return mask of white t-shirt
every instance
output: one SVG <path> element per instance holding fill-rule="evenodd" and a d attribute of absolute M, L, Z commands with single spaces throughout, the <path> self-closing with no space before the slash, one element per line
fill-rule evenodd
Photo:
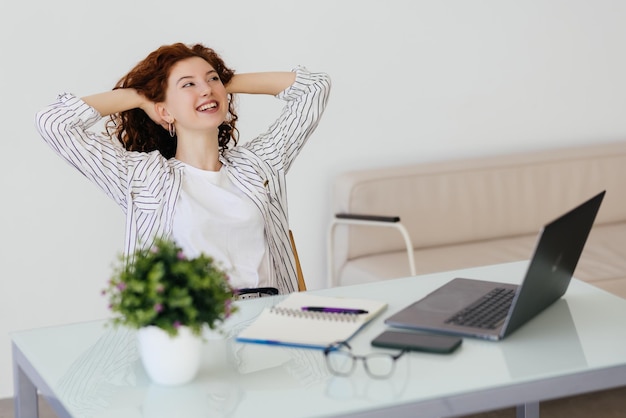
<path fill-rule="evenodd" d="M 224 168 L 216 172 L 201 170 L 185 164 L 182 188 L 179 199 L 176 204 L 173 225 L 173 238 L 189 258 L 195 257 L 202 253 L 211 257 L 228 272 L 231 285 L 236 288 L 259 287 L 268 286 L 268 260 L 264 232 L 264 223 L 260 212 L 250 199 L 230 181 Z"/>

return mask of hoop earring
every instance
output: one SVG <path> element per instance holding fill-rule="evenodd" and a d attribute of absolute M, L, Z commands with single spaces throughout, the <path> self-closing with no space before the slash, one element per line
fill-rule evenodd
<path fill-rule="evenodd" d="M 176 134 L 176 129 L 174 124 L 173 123 L 169 123 L 168 126 L 169 135 L 173 138 Z"/>

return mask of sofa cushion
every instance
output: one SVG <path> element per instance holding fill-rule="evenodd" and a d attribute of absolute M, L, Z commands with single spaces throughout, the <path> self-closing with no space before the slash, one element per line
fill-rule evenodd
<path fill-rule="evenodd" d="M 537 239 L 537 233 L 505 238 L 475 241 L 459 244 L 431 247 L 415 250 L 417 273 L 422 274 L 467 268 L 471 267 L 524 260 L 531 258 Z M 575 277 L 626 298 L 626 222 L 595 224 L 590 234 L 575 272 Z M 347 285 L 408 276 L 410 271 L 405 250 L 358 257 L 346 263 L 339 275 L 339 284 Z"/>

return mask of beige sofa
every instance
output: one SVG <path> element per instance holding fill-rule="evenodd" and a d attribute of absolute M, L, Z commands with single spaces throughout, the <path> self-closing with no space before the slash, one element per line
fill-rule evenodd
<path fill-rule="evenodd" d="M 543 225 L 603 190 L 607 192 L 575 273 L 575 277 L 626 298 L 626 141 L 475 158 L 348 172 L 338 176 L 334 184 L 333 213 L 398 216 L 399 222 L 334 219 L 329 230 L 328 271 L 330 286 L 355 284 L 411 275 L 529 259 L 532 254 L 538 233 Z M 410 268 L 414 256 L 414 270 Z"/>

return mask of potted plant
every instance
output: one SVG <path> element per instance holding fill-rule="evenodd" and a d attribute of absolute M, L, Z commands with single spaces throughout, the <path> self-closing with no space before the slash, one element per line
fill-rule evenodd
<path fill-rule="evenodd" d="M 212 258 L 203 254 L 195 258 L 187 258 L 180 247 L 171 239 L 158 238 L 150 248 L 136 250 L 132 255 L 120 255 L 112 276 L 102 294 L 109 297 L 109 306 L 113 314 L 111 321 L 116 326 L 125 326 L 137 329 L 140 356 L 148 374 L 155 382 L 168 385 L 183 384 L 193 379 L 199 367 L 203 327 L 218 329 L 220 324 L 237 309 L 232 303 L 236 292 L 229 284 L 227 274 L 217 266 Z"/>

